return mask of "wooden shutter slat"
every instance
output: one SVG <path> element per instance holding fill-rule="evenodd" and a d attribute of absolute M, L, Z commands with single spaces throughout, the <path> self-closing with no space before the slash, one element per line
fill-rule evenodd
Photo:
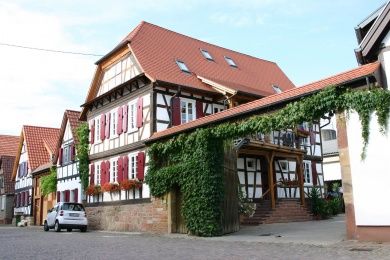
<path fill-rule="evenodd" d="M 61 195 L 60 191 L 57 191 L 56 197 L 57 195 L 56 201 L 59 202 L 60 202 L 60 193 Z"/>
<path fill-rule="evenodd" d="M 128 130 L 128 110 L 129 106 L 128 105 L 124 105 L 122 108 L 123 112 L 122 130 L 126 133 Z"/>
<path fill-rule="evenodd" d="M 203 104 L 204 103 L 198 100 L 196 100 L 196 117 L 197 119 L 203 117 L 204 117 Z"/>
<path fill-rule="evenodd" d="M 25 191 L 25 206 L 28 206 L 29 198 L 29 191 Z"/>
<path fill-rule="evenodd" d="M 122 156 L 118 158 L 117 165 L 117 181 L 120 182 L 123 180 L 123 158 Z"/>
<path fill-rule="evenodd" d="M 95 174 L 95 169 L 94 164 L 91 164 L 90 167 L 90 185 L 93 185 L 94 184 Z"/>
<path fill-rule="evenodd" d="M 144 177 L 144 173 L 145 159 L 145 153 L 143 152 L 139 152 L 137 156 L 137 179 L 141 181 L 143 181 Z"/>
<path fill-rule="evenodd" d="M 120 107 L 118 107 L 117 116 L 117 134 L 120 135 L 123 131 L 123 109 L 120 105 Z"/>
<path fill-rule="evenodd" d="M 107 113 L 105 117 L 106 117 L 105 128 L 105 135 L 106 139 L 109 139 L 110 137 L 110 125 L 111 117 L 111 113 Z"/>
<path fill-rule="evenodd" d="M 141 97 L 139 97 L 137 101 L 137 125 L 136 123 L 137 128 L 141 128 L 143 124 L 143 98 Z"/>
<path fill-rule="evenodd" d="M 92 120 L 92 122 L 90 128 L 90 144 L 94 144 L 95 130 L 95 120 Z"/>
<path fill-rule="evenodd" d="M 178 97 L 172 97 L 171 102 L 172 103 L 171 108 L 172 120 L 172 124 L 173 126 L 180 125 L 181 123 L 181 119 L 180 102 L 180 98 Z"/>
<path fill-rule="evenodd" d="M 100 120 L 100 139 L 103 141 L 105 138 L 105 114 L 102 114 Z"/>
<path fill-rule="evenodd" d="M 123 157 L 123 178 L 124 180 L 128 180 L 129 179 L 128 176 L 129 168 L 128 166 L 129 162 L 129 158 L 127 155 Z"/>
<path fill-rule="evenodd" d="M 74 141 L 71 145 L 71 160 L 74 161 L 75 161 L 75 151 L 76 153 L 75 148 L 75 144 Z"/>
<path fill-rule="evenodd" d="M 310 143 L 311 145 L 315 145 L 316 143 L 316 134 L 314 132 L 310 132 Z"/>
<path fill-rule="evenodd" d="M 110 161 L 106 161 L 106 182 L 110 183 Z"/>
<path fill-rule="evenodd" d="M 102 185 L 106 183 L 106 173 L 105 171 L 106 165 L 104 161 L 102 161 L 100 167 L 100 172 L 101 172 L 100 176 L 102 177 L 100 177 L 101 183 Z"/>
<path fill-rule="evenodd" d="M 78 203 L 78 188 L 74 189 L 74 202 L 77 203 Z"/>

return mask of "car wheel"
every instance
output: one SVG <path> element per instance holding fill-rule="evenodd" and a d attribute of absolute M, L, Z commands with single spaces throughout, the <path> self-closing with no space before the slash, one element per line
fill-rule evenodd
<path fill-rule="evenodd" d="M 49 227 L 46 221 L 44 223 L 44 231 L 49 231 Z"/>
<path fill-rule="evenodd" d="M 67 232 L 72 232 L 72 228 L 67 228 Z"/>
<path fill-rule="evenodd" d="M 85 226 L 81 228 L 80 231 L 82 232 L 86 232 L 87 230 L 87 226 Z"/>
<path fill-rule="evenodd" d="M 54 229 L 56 232 L 60 232 L 61 230 L 60 226 L 57 220 L 55 223 Z"/>

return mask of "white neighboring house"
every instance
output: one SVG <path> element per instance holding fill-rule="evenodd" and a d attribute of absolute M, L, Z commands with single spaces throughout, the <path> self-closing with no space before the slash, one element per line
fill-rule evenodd
<path fill-rule="evenodd" d="M 337 132 L 336 119 L 333 115 L 329 120 L 322 120 L 321 123 L 322 127 L 321 132 L 322 145 L 323 153 L 323 163 L 324 181 L 329 184 L 332 182 L 337 181 L 341 182 L 341 174 L 340 161 L 338 149 L 337 136 Z"/>
<path fill-rule="evenodd" d="M 34 214 L 41 205 L 35 204 L 33 200 L 36 183 L 33 186 L 33 179 L 32 172 L 36 170 L 41 166 L 50 163 L 52 159 L 49 151 L 51 146 L 52 140 L 57 140 L 59 129 L 45 127 L 29 126 L 23 126 L 20 138 L 18 152 L 15 161 L 12 173 L 12 180 L 15 181 L 15 201 L 14 216 L 18 218 L 23 218 L 29 225 L 34 223 Z"/>
<path fill-rule="evenodd" d="M 76 156 L 76 145 L 78 144 L 78 140 L 76 131 L 78 127 L 83 121 L 79 121 L 80 112 L 70 110 L 66 110 L 63 117 L 58 144 L 58 152 L 54 160 L 57 167 L 57 202 L 76 202 L 81 203 L 83 198 L 83 191 L 81 183 L 80 176 L 78 169 L 78 162 Z"/>

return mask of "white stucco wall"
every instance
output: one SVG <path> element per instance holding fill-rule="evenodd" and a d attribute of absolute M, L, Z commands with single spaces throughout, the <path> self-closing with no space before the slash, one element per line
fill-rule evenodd
<path fill-rule="evenodd" d="M 379 134 L 379 127 L 376 121 L 376 116 L 373 114 L 370 126 L 370 138 L 365 160 L 362 161 L 360 155 L 362 150 L 361 127 L 357 113 L 351 113 L 347 125 L 347 130 L 352 179 L 353 191 L 353 198 L 355 211 L 356 225 L 381 226 L 390 225 L 390 207 L 388 203 L 390 197 L 389 193 L 390 175 L 389 159 L 390 153 L 390 137 Z"/>

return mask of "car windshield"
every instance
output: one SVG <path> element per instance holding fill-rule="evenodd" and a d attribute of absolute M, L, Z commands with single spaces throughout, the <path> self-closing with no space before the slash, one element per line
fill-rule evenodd
<path fill-rule="evenodd" d="M 75 211 L 85 211 L 83 205 L 79 204 L 71 203 L 64 203 L 62 206 L 62 210 Z"/>

